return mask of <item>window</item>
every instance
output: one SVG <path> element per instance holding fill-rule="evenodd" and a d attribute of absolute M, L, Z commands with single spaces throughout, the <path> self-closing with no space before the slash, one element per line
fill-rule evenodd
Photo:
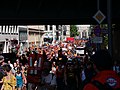
<path fill-rule="evenodd" d="M 45 30 L 47 31 L 48 30 L 48 26 L 46 24 L 45 26 Z"/>
<path fill-rule="evenodd" d="M 8 33 L 11 33 L 9 32 L 10 28 L 8 24 L 8 26 Z"/>
<path fill-rule="evenodd" d="M 87 33 L 88 32 L 84 31 L 82 33 L 82 38 L 86 38 L 87 37 Z"/>
<path fill-rule="evenodd" d="M 81 39 L 81 32 L 79 32 L 79 36 Z"/>
<path fill-rule="evenodd" d="M 58 25 L 58 30 L 61 31 L 62 29 L 62 25 Z"/>
<path fill-rule="evenodd" d="M 56 30 L 60 29 L 59 28 L 59 25 L 56 25 Z"/>
<path fill-rule="evenodd" d="M 89 37 L 91 34 L 90 30 L 88 33 Z"/>
<path fill-rule="evenodd" d="M 5 28 L 4 33 L 6 33 L 6 25 Z"/>
<path fill-rule="evenodd" d="M 9 32 L 11 33 L 12 29 L 11 25 L 9 28 Z"/>
<path fill-rule="evenodd" d="M 3 33 L 3 26 L 1 26 L 1 33 Z"/>
<path fill-rule="evenodd" d="M 13 33 L 15 34 L 16 33 L 15 28 L 15 26 L 13 26 Z"/>
<path fill-rule="evenodd" d="M 67 36 L 66 35 L 66 30 L 64 30 L 63 33 L 63 35 Z"/>
<path fill-rule="evenodd" d="M 82 39 L 84 36 L 84 32 L 82 32 Z"/>
<path fill-rule="evenodd" d="M 59 32 L 56 32 L 56 40 L 60 39 L 59 38 Z"/>
<path fill-rule="evenodd" d="M 15 29 L 15 33 L 17 33 L 18 35 L 17 26 L 16 24 Z"/>
<path fill-rule="evenodd" d="M 50 30 L 53 30 L 53 28 L 51 24 L 50 26 Z"/>
<path fill-rule="evenodd" d="M 65 25 L 63 26 L 63 30 L 65 30 L 66 32 L 67 29 Z"/>
<path fill-rule="evenodd" d="M 8 24 L 6 27 L 6 34 L 8 34 Z"/>
<path fill-rule="evenodd" d="M 85 39 L 87 36 L 87 32 L 85 32 Z"/>

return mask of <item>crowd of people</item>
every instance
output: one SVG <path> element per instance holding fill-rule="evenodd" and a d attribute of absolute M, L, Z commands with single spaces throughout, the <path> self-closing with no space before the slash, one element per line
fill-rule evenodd
<path fill-rule="evenodd" d="M 114 61 L 107 50 L 99 50 L 94 53 L 96 54 L 88 53 L 91 51 L 87 51 L 85 47 L 86 52 L 84 56 L 80 56 L 82 55 L 76 53 L 76 47 L 80 46 L 82 44 L 76 44 L 72 42 L 66 43 L 62 43 L 61 41 L 61 43 L 53 45 L 51 45 L 47 44 L 40 47 L 34 47 L 26 49 L 22 55 L 17 54 L 17 60 L 13 63 L 12 64 L 10 59 L 8 62 L 4 62 L 4 57 L 0 55 L 0 86 L 1 90 L 16 90 L 14 89 L 21 90 L 70 90 L 113 90 L 120 89 L 120 66 L 118 62 Z M 29 67 L 28 62 L 28 58 L 30 54 L 40 54 L 44 57 L 43 61 L 43 65 L 40 77 L 41 77 L 41 80 L 38 86 L 33 85 L 35 84 L 30 84 L 27 79 L 27 70 Z"/>
<path fill-rule="evenodd" d="M 0 73 L 0 77 L 1 81 L 0 82 L 0 86 L 1 90 L 24 90 L 25 87 L 26 89 L 27 80 L 25 74 L 26 76 L 25 71 L 26 73 L 25 69 L 26 67 L 20 64 L 19 61 L 20 60 L 15 60 L 17 61 L 12 64 L 10 61 L 10 59 L 8 62 L 4 62 L 4 57 L 2 56 L 0 56 L 0 66 L 1 64 L 0 68 L 1 72 Z"/>

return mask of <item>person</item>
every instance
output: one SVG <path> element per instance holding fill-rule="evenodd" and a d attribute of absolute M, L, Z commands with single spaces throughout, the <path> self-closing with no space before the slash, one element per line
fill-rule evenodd
<path fill-rule="evenodd" d="M 14 75 L 12 74 L 10 65 L 9 64 L 5 64 L 4 66 L 3 64 L 3 69 L 6 75 L 2 78 L 3 85 L 2 86 L 1 90 L 15 90 L 16 83 L 16 79 Z"/>
<path fill-rule="evenodd" d="M 23 66 L 26 66 L 24 65 L 28 63 L 28 62 L 27 58 L 25 54 L 21 54 L 23 55 L 20 57 L 20 64 L 21 62 Z"/>
<path fill-rule="evenodd" d="M 13 66 L 14 76 L 17 71 L 17 64 L 18 63 L 14 62 Z"/>
<path fill-rule="evenodd" d="M 58 52 L 58 57 L 56 61 L 56 75 L 57 79 L 56 77 L 57 83 L 57 90 L 63 90 L 63 89 L 65 86 L 64 80 L 64 76 L 65 66 L 68 59 L 67 57 L 62 54 L 62 50 L 61 48 Z"/>
<path fill-rule="evenodd" d="M 88 82 L 91 81 L 92 78 L 96 73 L 94 70 L 92 62 L 88 61 L 86 64 L 86 66 L 84 70 L 86 78 L 86 79 Z"/>
<path fill-rule="evenodd" d="M 26 80 L 25 76 L 21 70 L 22 70 L 21 67 L 18 67 L 17 69 L 17 73 L 15 74 L 17 81 L 17 88 L 18 90 L 22 90 L 23 86 L 27 84 L 27 80 Z"/>
<path fill-rule="evenodd" d="M 116 89 L 120 90 L 120 78 L 115 71 L 112 70 L 113 65 L 113 61 L 111 56 L 108 51 L 109 50 L 101 49 L 103 50 L 99 50 L 95 52 L 95 54 L 90 57 L 92 58 L 90 58 L 94 65 L 94 68 L 97 74 L 93 77 L 91 81 L 84 86 L 83 90 L 116 90 Z"/>
<path fill-rule="evenodd" d="M 11 66 L 11 70 L 14 75 L 15 73 L 14 67 L 10 60 L 8 60 L 8 64 Z"/>
<path fill-rule="evenodd" d="M 65 65 L 66 64 L 68 60 L 67 56 L 62 54 L 62 47 L 58 52 L 58 56 L 57 61 L 60 62 Z"/>
<path fill-rule="evenodd" d="M 2 86 L 2 82 L 1 81 L 2 79 L 4 75 L 4 71 L 2 67 L 3 66 L 1 66 L 4 61 L 4 58 L 1 54 L 0 59 L 0 82 L 1 82 L 0 85 L 0 90 Z"/>
<path fill-rule="evenodd" d="M 13 70 L 13 65 L 9 59 L 8 62 L 8 63 L 11 67 Z"/>
<path fill-rule="evenodd" d="M 118 61 L 114 61 L 113 70 L 116 71 L 120 76 L 120 65 Z"/>
<path fill-rule="evenodd" d="M 42 73 L 42 84 L 43 84 L 41 88 L 41 90 L 43 90 L 43 88 L 46 88 L 48 90 L 55 90 L 56 88 L 57 83 L 56 82 L 56 77 L 54 73 L 50 73 L 50 70 L 48 69 L 44 69 L 44 71 Z"/>
<path fill-rule="evenodd" d="M 65 73 L 64 71 L 65 75 L 64 74 L 65 78 L 65 85 L 67 86 L 67 90 L 77 90 L 78 88 L 78 78 L 75 68 L 75 63 L 74 65 L 73 61 L 68 61 L 65 67 Z"/>

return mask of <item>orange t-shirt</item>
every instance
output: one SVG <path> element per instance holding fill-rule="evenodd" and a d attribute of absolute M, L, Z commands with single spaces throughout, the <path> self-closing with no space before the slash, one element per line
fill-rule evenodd
<path fill-rule="evenodd" d="M 119 88 L 120 88 L 120 78 L 115 71 L 109 70 L 105 70 L 107 71 L 102 71 L 95 76 L 92 80 L 92 81 L 95 80 L 96 80 L 102 83 L 102 84 L 106 83 L 114 89 Z M 89 83 L 86 85 L 85 86 L 83 90 L 100 90 L 98 88 L 91 83 Z"/>

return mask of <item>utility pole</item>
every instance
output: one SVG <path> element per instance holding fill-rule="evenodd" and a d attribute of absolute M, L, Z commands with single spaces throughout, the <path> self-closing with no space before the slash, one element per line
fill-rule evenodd
<path fill-rule="evenodd" d="M 52 28 L 53 26 L 53 42 L 52 42 L 54 46 L 55 38 L 55 26 L 53 24 Z"/>
<path fill-rule="evenodd" d="M 63 24 L 62 26 L 62 30 L 61 28 L 62 36 L 62 43 L 63 41 Z"/>
<path fill-rule="evenodd" d="M 110 54 L 112 55 L 112 31 L 111 27 L 112 29 L 111 16 L 111 0 L 107 0 L 107 13 L 108 19 L 107 17 L 108 27 L 108 49 Z"/>
<path fill-rule="evenodd" d="M 29 30 L 27 25 L 27 45 L 29 49 Z"/>
<path fill-rule="evenodd" d="M 100 10 L 100 2 L 101 1 L 97 0 L 97 10 Z M 100 48 L 100 44 L 98 42 L 97 44 L 97 50 L 101 49 Z M 98 24 L 99 30 L 100 28 L 100 24 Z"/>

